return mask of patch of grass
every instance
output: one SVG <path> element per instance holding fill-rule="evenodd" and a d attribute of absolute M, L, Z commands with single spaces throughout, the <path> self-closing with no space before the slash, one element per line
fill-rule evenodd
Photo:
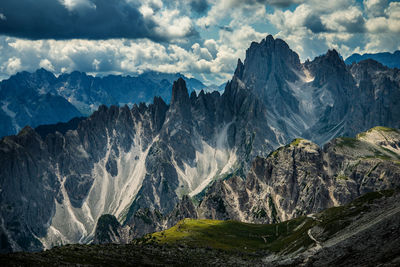
<path fill-rule="evenodd" d="M 232 251 L 239 251 L 246 252 L 257 251 L 266 249 L 271 251 L 278 252 L 287 247 L 291 243 L 295 242 L 302 246 L 313 243 L 309 239 L 306 233 L 307 229 L 312 223 L 312 219 L 305 217 L 301 217 L 287 222 L 275 224 L 253 224 L 234 221 L 225 221 L 201 219 L 202 220 L 188 219 L 184 219 L 170 229 L 145 236 L 146 242 L 154 242 L 162 244 L 180 244 L 188 246 L 203 247 L 208 247 Z M 304 238 L 300 243 L 299 238 Z M 293 247 L 298 246 L 292 243 Z M 302 223 L 303 227 L 299 227 Z"/>
<path fill-rule="evenodd" d="M 296 146 L 301 143 L 302 140 L 305 140 L 301 138 L 297 138 L 293 140 L 290 144 L 290 146 Z"/>
<path fill-rule="evenodd" d="M 269 154 L 267 157 L 267 158 L 270 157 L 276 158 L 278 154 L 278 152 L 286 148 L 289 148 L 291 146 L 297 146 L 302 140 L 306 140 L 301 138 L 297 138 L 295 139 L 290 143 L 284 146 L 282 146 L 278 148 L 270 153 Z"/>
<path fill-rule="evenodd" d="M 182 245 L 190 247 L 198 247 L 220 249 L 225 251 L 240 252 L 253 252 L 265 250 L 276 253 L 285 254 L 293 252 L 302 248 L 306 249 L 315 242 L 308 235 L 308 231 L 315 226 L 321 227 L 324 231 L 319 238 L 323 239 L 327 239 L 350 224 L 360 213 L 368 211 L 372 202 L 384 196 L 390 196 L 394 194 L 394 189 L 385 191 L 368 193 L 348 204 L 344 206 L 330 208 L 322 212 L 315 215 L 315 219 L 303 216 L 288 221 L 271 224 L 256 224 L 244 223 L 230 220 L 226 221 L 201 219 L 202 220 L 190 219 L 186 219 L 182 220 L 176 225 L 164 231 L 149 234 L 142 238 L 140 242 L 147 243 L 153 243 L 175 245 Z"/>
<path fill-rule="evenodd" d="M 338 140 L 337 146 L 342 148 L 343 147 L 348 147 L 355 148 L 358 142 L 361 142 L 355 138 L 345 137 L 340 137 L 336 140 Z"/>
<path fill-rule="evenodd" d="M 371 203 L 375 200 L 384 197 L 390 197 L 394 195 L 395 194 L 395 190 L 381 190 L 383 191 L 374 192 L 370 192 L 365 194 L 353 201 L 350 205 L 354 205 L 358 206 L 362 205 L 366 203 Z"/>
<path fill-rule="evenodd" d="M 267 158 L 270 157 L 276 158 L 278 153 L 283 147 L 281 147 L 271 152 L 267 157 Z"/>
<path fill-rule="evenodd" d="M 378 126 L 374 127 L 368 130 L 367 132 L 371 132 L 375 130 L 379 131 L 388 132 L 398 132 L 398 130 L 397 129 L 381 126 Z"/>
<path fill-rule="evenodd" d="M 360 132 L 362 133 L 357 134 L 356 138 L 358 139 L 366 136 L 367 133 L 370 133 L 374 131 L 389 132 L 395 132 L 399 133 L 399 130 L 397 129 L 381 126 L 377 126 L 370 129 L 365 132 Z"/>
<path fill-rule="evenodd" d="M 350 178 L 348 176 L 341 174 L 339 176 L 338 174 L 336 178 L 339 180 L 347 180 Z"/>
<path fill-rule="evenodd" d="M 356 135 L 357 140 L 358 139 L 359 139 L 366 136 L 366 132 L 362 132 Z"/>

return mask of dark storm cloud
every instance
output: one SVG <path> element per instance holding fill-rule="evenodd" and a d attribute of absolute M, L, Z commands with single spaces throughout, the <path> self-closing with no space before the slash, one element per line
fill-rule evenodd
<path fill-rule="evenodd" d="M 207 0 L 191 0 L 190 2 L 190 6 L 192 9 L 193 10 L 198 13 L 201 14 L 205 13 L 210 7 L 210 6 Z"/>
<path fill-rule="evenodd" d="M 232 27 L 228 26 L 219 26 L 220 29 L 228 32 L 233 32 L 233 31 Z"/>
<path fill-rule="evenodd" d="M 314 33 L 318 33 L 327 32 L 328 30 L 323 24 L 319 15 L 315 14 L 310 14 L 306 19 L 304 23 L 304 25 Z"/>
<path fill-rule="evenodd" d="M 302 0 L 241 0 L 237 1 L 248 5 L 260 4 L 264 4 L 273 6 L 277 7 L 282 8 L 288 7 L 293 4 L 298 4 L 304 1 Z"/>
<path fill-rule="evenodd" d="M 280 7 L 278 8 L 283 8 L 288 7 L 293 4 L 298 4 L 304 1 L 300 0 L 271 0 L 265 1 L 259 0 L 262 2 L 266 2 L 273 6 Z"/>
<path fill-rule="evenodd" d="M 155 32 L 156 23 L 150 19 L 145 19 L 138 10 L 137 6 L 132 5 L 120 0 L 103 0 L 81 1 L 77 3 L 85 3 L 69 9 L 58 0 L 1 0 L 0 7 L 0 12 L 5 16 L 6 20 L 0 20 L 0 34 L 17 37 L 32 39 L 69 39 L 73 38 L 92 39 L 127 38 L 149 38 L 153 40 L 160 41 L 169 39 Z"/>

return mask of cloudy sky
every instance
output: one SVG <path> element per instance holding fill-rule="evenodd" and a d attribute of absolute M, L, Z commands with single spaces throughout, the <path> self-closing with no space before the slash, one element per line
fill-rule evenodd
<path fill-rule="evenodd" d="M 96 75 L 116 74 L 133 75 L 148 70 L 167 72 L 180 72 L 186 75 L 198 78 L 207 84 L 219 84 L 231 78 L 238 58 L 243 59 L 246 49 L 252 41 L 259 41 L 268 34 L 284 39 L 303 61 L 324 53 L 330 48 L 335 48 L 345 58 L 355 52 L 359 53 L 387 51 L 391 52 L 400 49 L 400 2 L 385 0 L 337 0 L 333 1 L 303 0 L 92 0 L 0 0 L 0 80 L 23 70 L 33 71 L 38 68 L 43 67 L 57 74 L 76 70 L 83 71 Z"/>

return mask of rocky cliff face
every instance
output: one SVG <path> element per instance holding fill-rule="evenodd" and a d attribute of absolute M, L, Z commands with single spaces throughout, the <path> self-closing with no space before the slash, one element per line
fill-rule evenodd
<path fill-rule="evenodd" d="M 400 112 L 400 69 L 390 69 L 373 60 L 366 60 L 357 64 L 353 64 L 349 69 L 357 84 L 357 89 L 353 99 L 354 106 L 351 110 L 351 126 L 348 128 L 353 132 L 363 124 L 369 128 L 378 125 L 387 125 L 391 124 L 395 127 L 398 127 Z"/>
<path fill-rule="evenodd" d="M 230 219 L 248 222 L 267 223 L 279 222 L 303 215 L 318 212 L 329 207 L 342 205 L 367 192 L 399 187 L 400 183 L 400 131 L 392 129 L 377 127 L 359 135 L 355 138 L 339 138 L 333 140 L 321 148 L 314 143 L 301 139 L 296 139 L 292 143 L 273 152 L 266 158 L 258 158 L 254 161 L 251 169 L 245 180 L 238 177 L 215 182 L 208 190 L 198 208 L 199 218 Z"/>
<path fill-rule="evenodd" d="M 37 132 L 28 126 L 16 136 L 4 137 L 0 142 L 0 160 L 1 250 L 36 250 L 62 243 L 87 243 L 95 238 L 97 221 L 104 213 L 114 216 L 131 237 L 166 228 L 184 217 L 228 218 L 254 222 L 271 222 L 283 220 L 343 203 L 365 192 L 398 185 L 398 136 L 394 130 L 390 139 L 385 131 L 371 135 L 367 133 L 357 139 L 336 139 L 322 148 L 312 142 L 325 143 L 331 136 L 363 130 L 371 122 L 395 127 L 400 122 L 393 117 L 386 120 L 380 114 L 397 114 L 398 80 L 389 77 L 395 74 L 390 70 L 369 73 L 375 78 L 367 94 L 357 79 L 359 71 L 350 72 L 336 52 L 331 51 L 311 62 L 299 63 L 297 54 L 290 50 L 285 42 L 269 36 L 259 44 L 253 43 L 247 52 L 244 64 L 240 61 L 232 79 L 226 86 L 224 93 L 188 93 L 187 86 L 182 78 L 173 83 L 171 103 L 167 105 L 161 98 L 155 97 L 152 104 L 139 104 L 132 107 L 101 106 L 89 117 L 75 124 L 52 126 Z M 366 105 L 373 95 L 382 99 L 368 120 L 359 116 L 362 104 L 355 104 L 355 92 L 364 96 Z M 311 141 L 298 140 L 269 155 L 274 149 L 301 135 L 309 136 Z M 105 239 L 117 236 L 113 223 Z M 381 80 L 394 83 L 393 87 L 383 87 Z M 200 202 L 198 208 L 185 195 Z M 360 70 L 369 69 L 359 63 Z"/>
<path fill-rule="evenodd" d="M 400 91 L 399 86 L 398 70 L 385 67 L 374 61 L 364 61 L 347 67 L 336 50 L 329 50 L 326 54 L 301 64 L 298 55 L 290 49 L 284 41 L 269 36 L 259 43 L 252 43 L 247 51 L 244 63 L 239 60 L 232 82 L 237 80 L 235 88 L 245 88 L 256 96 L 257 100 L 263 103 L 266 114 L 266 122 L 263 128 L 272 130 L 272 137 L 266 132 L 267 140 L 283 145 L 298 137 L 303 137 L 311 140 L 321 145 L 338 136 L 352 136 L 377 125 L 383 125 L 396 128 L 400 127 L 400 122 L 395 118 L 400 111 L 398 104 Z"/>

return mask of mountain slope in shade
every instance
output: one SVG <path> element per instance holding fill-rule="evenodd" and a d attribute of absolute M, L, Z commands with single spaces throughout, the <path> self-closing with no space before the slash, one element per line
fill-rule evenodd
<path fill-rule="evenodd" d="M 364 192 L 389 188 L 398 185 L 397 152 L 380 143 L 358 139 L 331 139 L 339 135 L 353 136 L 376 125 L 381 125 L 399 128 L 400 121 L 390 115 L 399 113 L 399 71 L 386 68 L 376 72 L 379 64 L 355 64 L 351 69 L 346 66 L 336 51 L 332 50 L 310 62 L 300 63 L 297 56 L 284 41 L 269 36 L 259 43 L 252 43 L 243 64 L 240 59 L 232 80 L 228 82 L 223 93 L 189 92 L 185 81 L 181 77 L 173 84 L 170 105 L 166 104 L 160 97 L 154 97 L 153 103 L 119 107 L 102 105 L 90 116 L 73 125 L 50 126 L 40 133 L 27 126 L 18 135 L 6 137 L 0 140 L 1 234 L 3 238 L 2 251 L 38 250 L 59 244 L 91 242 L 96 235 L 96 224 L 103 214 L 111 214 L 129 234 L 128 239 L 171 226 L 184 217 L 225 219 L 229 218 L 252 222 L 271 222 L 284 220 L 350 201 Z M 112 224 L 110 233 L 103 236 L 115 240 L 117 224 Z M 312 141 L 297 140 L 291 143 L 298 136 L 304 136 Z M 268 156 L 274 149 L 289 143 L 289 145 Z M 396 149 L 396 133 L 390 146 Z M 197 200 L 196 206 L 189 198 Z"/>
<path fill-rule="evenodd" d="M 0 255 L 0 263 L 9 266 L 53 265 L 55 264 L 97 266 L 124 265 L 185 265 L 189 262 L 198 265 L 233 266 L 243 265 L 260 266 L 364 266 L 368 265 L 379 266 L 397 266 L 399 262 L 400 221 L 399 192 L 392 190 L 369 193 L 344 206 L 327 209 L 321 212 L 276 224 L 251 224 L 234 221 L 196 220 L 185 219 L 170 229 L 152 234 L 126 245 L 109 244 L 105 245 L 71 245 L 58 247 L 38 253 L 16 253 Z"/>
<path fill-rule="evenodd" d="M 364 60 L 371 59 L 372 59 L 379 62 L 384 65 L 390 68 L 396 68 L 400 69 L 400 51 L 395 51 L 392 53 L 388 52 L 376 53 L 369 53 L 363 54 L 361 55 L 357 53 L 353 54 L 346 59 L 345 62 L 346 64 L 350 65 L 354 63 L 357 63 Z"/>
<path fill-rule="evenodd" d="M 194 90 L 199 92 L 207 87 L 195 78 L 187 78 L 180 74 L 171 74 L 155 72 L 146 72 L 136 77 L 111 75 L 103 77 L 95 77 L 76 71 L 69 74 L 63 74 L 58 77 L 44 69 L 40 69 L 33 73 L 22 72 L 12 76 L 8 79 L 0 82 L 0 137 L 17 133 L 26 125 L 33 127 L 43 124 L 51 124 L 61 122 L 66 122 L 74 117 L 91 115 L 101 104 L 108 105 L 131 105 L 142 102 L 150 103 L 154 96 L 160 96 L 169 103 L 171 96 L 171 89 L 173 81 L 181 77 L 186 80 L 190 91 Z"/>

